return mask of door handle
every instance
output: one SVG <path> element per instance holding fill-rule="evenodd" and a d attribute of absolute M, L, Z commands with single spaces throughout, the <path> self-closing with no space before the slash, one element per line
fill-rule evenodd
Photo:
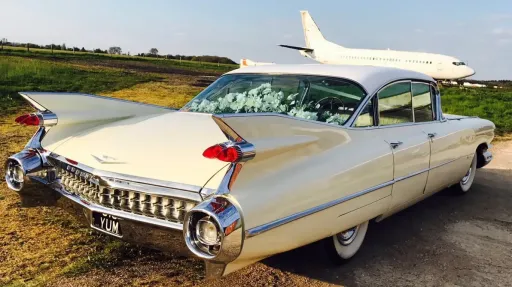
<path fill-rule="evenodd" d="M 428 133 L 428 137 L 431 139 L 437 136 L 437 133 Z"/>
<path fill-rule="evenodd" d="M 392 148 L 395 149 L 399 146 L 403 144 L 403 142 L 399 141 L 394 141 L 396 142 L 391 142 L 389 143 Z"/>

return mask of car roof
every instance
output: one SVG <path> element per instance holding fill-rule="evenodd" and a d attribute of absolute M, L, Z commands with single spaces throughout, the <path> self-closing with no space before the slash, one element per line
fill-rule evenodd
<path fill-rule="evenodd" d="M 432 77 L 418 72 L 394 68 L 373 66 L 353 65 L 339 65 L 317 64 L 277 64 L 271 65 L 252 66 L 241 68 L 231 71 L 225 74 L 289 74 L 312 75 L 327 76 L 348 79 L 356 82 L 363 86 L 370 95 L 386 84 L 390 82 L 402 79 L 413 79 L 432 82 L 435 80 Z"/>

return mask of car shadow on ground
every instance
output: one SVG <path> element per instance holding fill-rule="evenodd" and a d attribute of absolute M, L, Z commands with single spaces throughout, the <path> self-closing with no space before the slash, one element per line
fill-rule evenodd
<path fill-rule="evenodd" d="M 448 189 L 443 191 L 380 222 L 371 224 L 362 248 L 354 258 L 342 266 L 334 266 L 329 262 L 324 250 L 324 240 L 307 246 L 271 257 L 263 261 L 264 265 L 329 283 L 352 286 L 361 284 L 361 282 L 386 283 L 409 282 L 421 270 L 434 273 L 438 271 L 441 277 L 431 279 L 443 282 L 455 280 L 461 275 L 465 276 L 464 282 L 472 283 L 468 276 L 474 276 L 472 260 L 463 250 L 453 244 L 444 240 L 449 225 L 455 222 L 477 220 L 492 221 L 502 221 L 503 217 L 509 215 L 512 208 L 512 170 L 501 170 L 484 168 L 479 170 L 472 189 L 468 194 L 461 196 L 455 195 Z M 384 277 L 393 277 L 394 281 L 386 281 Z M 389 272 L 396 273 L 392 275 L 384 275 Z M 405 274 L 407 278 L 400 278 Z M 512 267 L 510 262 L 508 268 Z"/>

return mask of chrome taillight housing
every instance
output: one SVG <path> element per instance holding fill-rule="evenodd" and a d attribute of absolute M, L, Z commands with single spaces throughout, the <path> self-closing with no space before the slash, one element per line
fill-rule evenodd
<path fill-rule="evenodd" d="M 242 214 L 239 205 L 232 196 L 226 195 L 212 197 L 204 201 L 189 211 L 185 217 L 184 226 L 184 235 L 185 241 L 188 247 L 196 256 L 213 262 L 226 263 L 230 262 L 236 259 L 241 251 L 243 239 L 243 232 L 244 228 Z"/>

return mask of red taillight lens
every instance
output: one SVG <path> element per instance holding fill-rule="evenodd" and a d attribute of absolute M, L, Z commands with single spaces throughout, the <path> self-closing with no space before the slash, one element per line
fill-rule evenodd
<path fill-rule="evenodd" d="M 34 114 L 25 114 L 27 115 L 23 115 L 16 118 L 15 121 L 16 122 L 20 124 L 28 125 L 32 126 L 36 126 L 40 124 L 40 121 L 38 116 Z"/>
<path fill-rule="evenodd" d="M 237 148 L 233 146 L 229 147 L 227 147 L 220 145 L 216 145 L 208 148 L 203 152 L 203 156 L 210 159 L 216 159 L 227 162 L 235 162 L 239 160 L 240 158 L 240 154 Z"/>

